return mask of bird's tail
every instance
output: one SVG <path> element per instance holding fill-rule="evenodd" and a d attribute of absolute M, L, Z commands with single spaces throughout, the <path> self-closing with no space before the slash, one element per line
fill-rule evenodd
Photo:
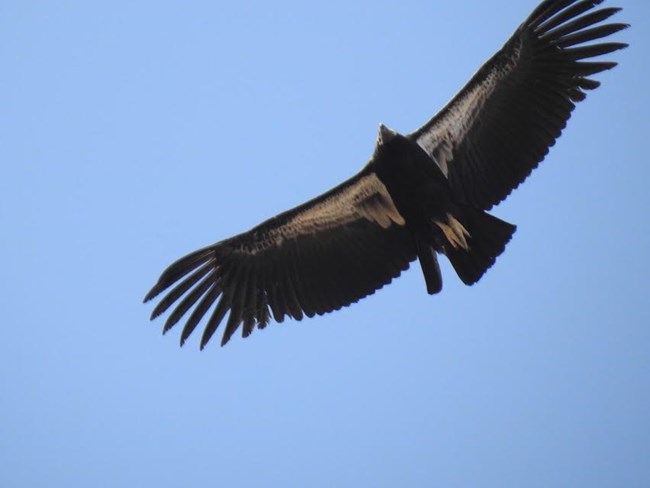
<path fill-rule="evenodd" d="M 477 282 L 494 263 L 496 259 L 502 252 L 516 230 L 516 226 L 492 216 L 486 212 L 469 207 L 463 207 L 458 219 L 450 215 L 447 223 L 436 223 L 441 229 L 447 241 L 443 247 L 444 251 L 461 280 L 467 285 L 471 285 Z"/>

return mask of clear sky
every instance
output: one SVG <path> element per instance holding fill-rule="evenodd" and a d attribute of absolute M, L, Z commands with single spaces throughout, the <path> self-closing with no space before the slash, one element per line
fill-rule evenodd
<path fill-rule="evenodd" d="M 428 297 L 417 265 L 390 286 L 349 309 L 311 320 L 276 324 L 220 349 L 216 340 L 200 353 L 196 336 L 181 350 L 177 329 L 162 337 L 162 321 L 148 322 L 152 307 L 140 302 L 163 268 L 181 255 L 244 230 L 331 187 L 355 173 L 370 156 L 379 122 L 408 133 L 430 118 L 502 44 L 538 2 L 534 0 L 400 1 L 163 1 L 0 1 L 0 219 L 1 225 L 0 487 L 228 486 L 391 487 L 650 487 L 650 153 L 649 149 L 650 4 L 645 0 L 606 1 L 626 10 L 616 18 L 634 25 L 615 39 L 631 43 L 629 50 L 611 55 L 621 66 L 598 77 L 604 84 L 578 108 L 563 137 L 534 175 L 493 213 L 519 226 L 505 253 L 477 286 L 466 288 L 444 262 L 445 290 Z"/>

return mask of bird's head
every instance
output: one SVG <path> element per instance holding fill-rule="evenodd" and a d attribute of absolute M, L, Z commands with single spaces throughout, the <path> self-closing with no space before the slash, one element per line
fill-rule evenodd
<path fill-rule="evenodd" d="M 398 136 L 398 133 L 389 128 L 382 124 L 380 124 L 379 129 L 376 145 L 379 146 L 383 145 L 389 142 L 397 136 Z"/>

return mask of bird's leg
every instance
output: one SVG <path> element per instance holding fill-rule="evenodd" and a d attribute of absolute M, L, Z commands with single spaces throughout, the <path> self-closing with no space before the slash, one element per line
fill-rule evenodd
<path fill-rule="evenodd" d="M 469 246 L 466 239 L 471 235 L 460 222 L 455 218 L 451 214 L 447 213 L 447 223 L 434 220 L 433 221 L 443 232 L 447 239 L 455 249 L 460 248 L 464 249 L 465 251 L 469 251 Z"/>

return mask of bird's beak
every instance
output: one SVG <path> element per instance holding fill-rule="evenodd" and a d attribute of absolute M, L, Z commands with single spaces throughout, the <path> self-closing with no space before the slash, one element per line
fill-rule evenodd
<path fill-rule="evenodd" d="M 390 129 L 384 125 L 380 123 L 379 129 L 379 133 L 377 143 L 381 145 L 386 143 L 393 139 L 397 134 L 396 132 Z"/>

